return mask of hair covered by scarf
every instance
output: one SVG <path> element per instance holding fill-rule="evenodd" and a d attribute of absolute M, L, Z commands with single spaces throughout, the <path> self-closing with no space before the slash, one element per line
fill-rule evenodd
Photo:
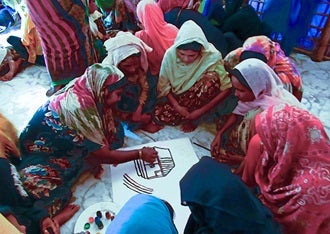
<path fill-rule="evenodd" d="M 131 197 L 125 204 L 108 227 L 105 234 L 126 234 L 131 233 L 156 234 L 154 233 L 163 234 L 178 234 L 177 230 L 174 224 L 170 213 L 168 208 L 162 200 L 154 196 L 146 194 L 138 194 Z"/>
<path fill-rule="evenodd" d="M 175 40 L 173 45 L 167 50 L 164 56 L 161 67 L 158 85 L 158 96 L 166 96 L 171 91 L 175 94 L 180 94 L 186 91 L 194 85 L 199 80 L 203 73 L 207 71 L 211 67 L 217 65 L 221 60 L 221 54 L 212 44 L 208 42 L 201 28 L 192 20 L 187 20 L 181 27 Z M 180 62 L 177 56 L 177 48 L 181 45 L 186 44 L 192 42 L 196 42 L 202 45 L 200 56 L 193 62 L 187 65 Z"/>
<path fill-rule="evenodd" d="M 113 65 L 117 67 L 119 63 L 130 56 L 134 54 L 141 53 L 141 64 L 144 71 L 146 72 L 148 68 L 147 53 L 152 51 L 152 48 L 150 47 L 136 36 L 129 32 L 125 32 L 119 31 L 116 36 L 105 41 L 104 45 L 108 53 L 107 57 L 102 61 L 102 65 L 103 64 Z"/>
<path fill-rule="evenodd" d="M 140 21 L 143 26 L 143 29 L 135 33 L 135 35 L 147 44 L 153 48 L 152 52 L 148 54 L 148 58 L 151 74 L 158 74 L 160 69 L 161 62 L 163 58 L 165 51 L 173 44 L 178 32 L 178 28 L 172 24 L 168 24 L 164 19 L 163 13 L 159 6 L 152 0 L 143 0 L 138 3 L 137 8 L 137 15 Z"/>
<path fill-rule="evenodd" d="M 261 113 L 256 116 L 256 131 L 259 135 L 263 145 L 260 159 L 256 162 L 255 179 L 260 188 L 262 196 L 261 198 L 264 204 L 271 209 L 278 221 L 286 227 L 286 233 L 329 233 L 330 207 L 330 141 L 320 120 L 306 110 L 285 104 L 274 106 Z"/>
<path fill-rule="evenodd" d="M 290 59 L 284 52 L 281 48 L 279 43 L 272 41 L 269 37 L 262 35 L 250 37 L 246 39 L 242 46 L 226 55 L 226 57 L 224 58 L 226 66 L 232 68 L 236 65 L 242 60 L 242 56 L 246 58 L 250 57 L 250 58 L 258 56 L 264 56 L 267 61 L 266 62 L 275 72 L 279 77 L 284 85 L 287 86 L 291 85 L 295 87 L 299 90 L 302 90 L 302 81 L 301 76 L 297 69 L 295 65 Z M 290 87 L 286 87 L 286 89 L 290 90 Z M 251 51 L 250 55 L 246 54 Z"/>
<path fill-rule="evenodd" d="M 73 80 L 59 92 L 54 95 L 50 101 L 49 107 L 60 116 L 62 122 L 84 136 L 91 141 L 104 146 L 109 145 L 116 130 L 111 109 L 105 109 L 104 100 L 104 95 L 106 88 L 113 90 L 112 86 L 118 88 L 125 84 L 125 80 L 124 76 L 120 70 L 113 66 L 108 65 L 94 64 L 86 69 L 85 73 L 80 77 Z"/>
<path fill-rule="evenodd" d="M 300 102 L 289 92 L 283 88 L 283 83 L 271 68 L 265 63 L 258 59 L 252 58 L 243 61 L 234 67 L 234 73 L 238 71 L 248 84 L 253 93 L 255 97 L 255 100 L 249 102 L 245 102 L 239 101 L 238 106 L 234 109 L 233 113 L 240 115 L 245 115 L 249 111 L 255 109 L 260 108 L 264 110 L 271 106 L 283 103 L 287 103 L 291 105 L 302 106 Z"/>
<path fill-rule="evenodd" d="M 228 166 L 217 161 L 207 156 L 203 156 L 200 161 L 191 167 L 180 181 L 181 199 L 182 205 L 189 206 L 192 212 L 192 216 L 198 227 L 197 231 L 195 227 L 194 233 L 268 233 L 276 234 L 277 225 L 273 222 L 271 213 L 261 203 L 237 175 L 233 174 Z"/>

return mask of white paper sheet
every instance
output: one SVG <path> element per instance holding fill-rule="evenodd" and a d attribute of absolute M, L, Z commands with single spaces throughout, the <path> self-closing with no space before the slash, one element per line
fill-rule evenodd
<path fill-rule="evenodd" d="M 184 175 L 191 167 L 193 165 L 198 162 L 198 158 L 195 153 L 190 141 L 189 138 L 181 138 L 172 140 L 154 142 L 123 149 L 124 150 L 137 149 L 146 146 L 152 147 L 154 146 L 166 148 L 169 148 L 175 163 L 175 167 L 164 177 L 149 179 L 145 179 L 137 175 L 134 162 L 130 162 L 118 165 L 115 167 L 111 165 L 111 175 L 112 181 L 114 202 L 122 206 L 129 198 L 137 193 L 128 188 L 124 184 L 124 174 L 126 173 L 135 181 L 139 184 L 153 189 L 152 195 L 168 201 L 173 207 L 175 211 L 175 217 L 174 222 L 180 234 L 183 233 L 184 228 L 190 213 L 189 208 L 181 205 L 180 191 L 179 182 Z"/>

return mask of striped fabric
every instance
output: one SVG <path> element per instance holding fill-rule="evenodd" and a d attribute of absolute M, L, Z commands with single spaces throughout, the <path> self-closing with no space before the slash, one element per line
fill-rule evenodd
<path fill-rule="evenodd" d="M 87 8 L 81 0 L 27 0 L 27 5 L 30 11 L 32 20 L 35 24 L 42 41 L 42 46 L 48 70 L 54 85 L 59 85 L 68 83 L 70 80 L 83 74 L 86 68 L 96 61 L 93 45 L 93 40 L 88 21 Z"/>

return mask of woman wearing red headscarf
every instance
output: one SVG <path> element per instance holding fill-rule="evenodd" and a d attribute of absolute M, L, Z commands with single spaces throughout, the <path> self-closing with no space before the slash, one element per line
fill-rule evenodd
<path fill-rule="evenodd" d="M 309 112 L 298 107 L 290 106 L 287 104 L 280 105 L 271 107 L 257 115 L 255 120 L 256 134 L 250 141 L 248 151 L 243 164 L 244 166 L 242 178 L 249 186 L 259 186 L 260 190 L 260 199 L 272 212 L 276 221 L 283 225 L 285 233 L 314 234 L 323 234 L 330 233 L 330 141 L 320 120 Z"/>

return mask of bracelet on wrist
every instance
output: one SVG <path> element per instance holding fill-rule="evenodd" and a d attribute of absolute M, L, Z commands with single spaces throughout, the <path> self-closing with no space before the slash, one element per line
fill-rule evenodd
<path fill-rule="evenodd" d="M 142 157 L 143 153 L 141 149 L 139 149 L 138 152 L 139 159 L 141 159 L 142 161 Z"/>

